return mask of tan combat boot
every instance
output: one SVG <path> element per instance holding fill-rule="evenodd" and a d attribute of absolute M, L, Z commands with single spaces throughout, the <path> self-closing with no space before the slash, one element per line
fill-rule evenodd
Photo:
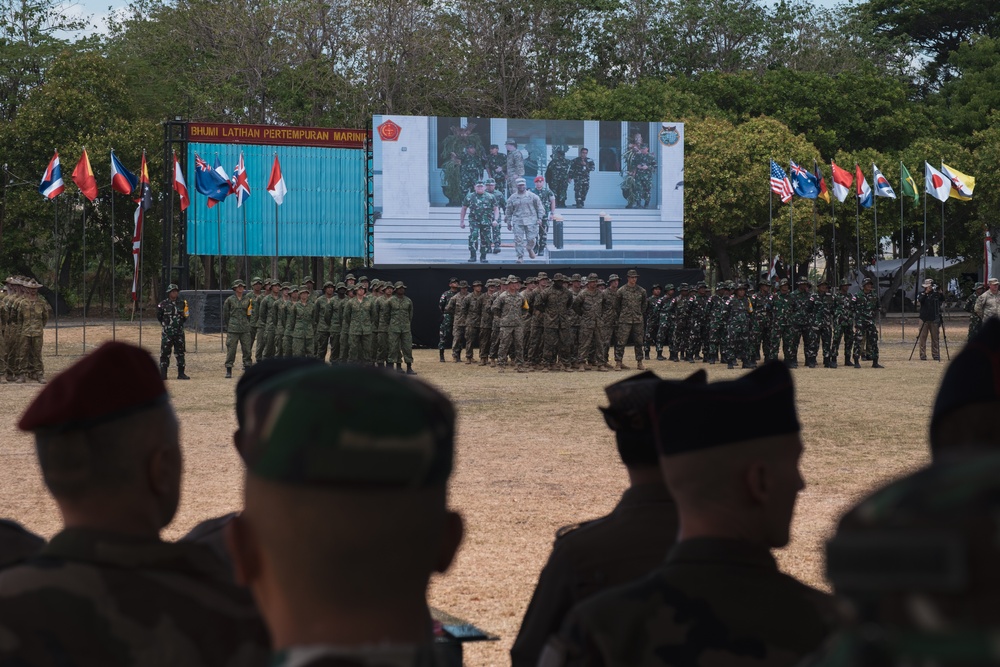
<path fill-rule="evenodd" d="M 644 370 L 643 359 L 642 361 L 641 359 L 637 361 L 637 369 L 640 370 Z"/>
<path fill-rule="evenodd" d="M 613 370 L 615 371 L 619 371 L 623 370 L 624 367 L 622 362 L 620 361 L 616 361 Z"/>

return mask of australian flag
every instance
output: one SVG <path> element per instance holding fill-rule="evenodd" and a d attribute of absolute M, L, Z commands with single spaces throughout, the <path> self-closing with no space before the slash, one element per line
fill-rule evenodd
<path fill-rule="evenodd" d="M 213 202 L 221 202 L 229 195 L 231 190 L 229 181 L 224 178 L 199 156 L 195 153 L 196 168 L 195 179 L 196 190 L 207 197 L 214 206 Z"/>
<path fill-rule="evenodd" d="M 802 198 L 817 199 L 819 192 L 818 184 L 815 175 L 793 162 L 790 162 L 790 173 L 792 186 L 795 194 Z"/>

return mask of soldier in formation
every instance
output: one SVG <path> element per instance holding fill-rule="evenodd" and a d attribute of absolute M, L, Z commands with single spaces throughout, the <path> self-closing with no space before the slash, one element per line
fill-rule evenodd
<path fill-rule="evenodd" d="M 249 369 L 252 364 L 252 353 L 250 333 L 250 318 L 253 312 L 252 298 L 245 291 L 245 284 L 243 280 L 236 280 L 232 286 L 234 293 L 227 298 L 223 306 L 222 318 L 227 334 L 226 346 L 227 350 L 227 355 L 225 363 L 226 378 L 232 378 L 232 369 L 235 361 L 238 345 L 242 351 L 243 371 Z"/>
<path fill-rule="evenodd" d="M 5 290 L 0 297 L 0 384 L 10 382 L 22 384 L 30 379 L 45 385 L 42 351 L 44 328 L 48 321 L 48 304 L 38 296 L 42 285 L 32 278 L 10 276 L 6 279 Z"/>
<path fill-rule="evenodd" d="M 964 310 L 969 313 L 969 326 L 967 340 L 970 340 L 978 333 L 982 326 L 982 319 L 976 312 L 975 307 L 979 297 L 985 292 L 986 288 L 984 284 L 977 284 L 974 290 L 965 303 Z"/>
<path fill-rule="evenodd" d="M 506 204 L 507 226 L 508 230 L 514 232 L 515 248 L 518 263 L 522 263 L 525 252 L 532 259 L 536 258 L 535 248 L 539 232 L 546 217 L 545 209 L 539 197 L 534 193 L 527 190 L 525 178 L 517 178 L 515 182 L 516 190 L 507 200 Z"/>
<path fill-rule="evenodd" d="M 162 327 L 160 353 L 160 373 L 163 380 L 167 380 L 167 373 L 171 352 L 176 357 L 177 373 L 177 379 L 182 380 L 191 379 L 185 373 L 185 334 L 184 327 L 189 315 L 189 309 L 187 301 L 179 298 L 179 287 L 175 284 L 169 284 L 167 290 L 167 298 L 160 302 L 157 307 L 157 318 Z"/>
<path fill-rule="evenodd" d="M 611 274 L 605 282 L 595 274 L 566 276 L 559 274 L 551 281 L 545 271 L 517 283 L 522 302 L 523 370 L 628 370 L 624 357 L 625 345 L 633 345 L 638 369 L 643 369 L 655 346 L 657 361 L 724 363 L 729 368 L 754 369 L 761 362 L 782 359 L 791 369 L 798 366 L 797 352 L 801 343 L 805 366 L 816 368 L 822 353 L 824 368 L 836 368 L 840 341 L 845 341 L 845 365 L 859 368 L 861 349 L 871 349 L 874 368 L 879 368 L 876 318 L 879 305 L 870 282 L 853 295 L 847 282 L 842 283 L 838 295 L 831 294 L 828 281 L 822 279 L 813 293 L 811 283 L 802 279 L 793 293 L 786 279 L 781 280 L 775 294 L 769 281 L 762 279 L 754 291 L 750 282 L 722 281 L 713 294 L 706 283 L 654 286 L 650 296 L 638 283 L 638 272 L 631 270 L 626 285 L 619 288 L 618 274 Z M 455 292 L 450 289 L 441 296 L 444 307 L 442 327 L 453 315 L 454 361 L 475 362 L 475 347 L 480 347 L 479 366 L 498 366 L 501 327 L 493 307 L 503 294 L 510 292 L 510 277 L 489 279 L 471 293 L 454 280 Z M 609 363 L 609 351 L 614 348 L 614 368 Z M 516 349 L 515 332 L 511 332 L 511 345 Z M 506 324 L 513 327 L 513 315 Z"/>
<path fill-rule="evenodd" d="M 996 278 L 988 278 L 988 290 L 978 297 L 973 311 L 979 316 L 980 320 L 984 322 L 990 318 L 1000 317 L 1000 281 Z"/>

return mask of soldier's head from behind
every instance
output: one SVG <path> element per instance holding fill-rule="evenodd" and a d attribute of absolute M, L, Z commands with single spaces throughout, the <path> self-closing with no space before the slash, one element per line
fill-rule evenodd
<path fill-rule="evenodd" d="M 689 386 L 682 393 L 667 389 L 656 397 L 653 408 L 655 432 L 666 482 L 678 505 L 681 523 L 680 540 L 707 537 L 738 539 L 770 547 L 786 546 L 797 494 L 805 487 L 798 465 L 802 451 L 792 378 L 783 363 L 771 362 L 737 380 Z"/>
<path fill-rule="evenodd" d="M 950 363 L 942 379 L 935 402 L 930 423 L 930 445 L 933 462 L 1000 451 L 1000 431 L 996 424 L 996 417 L 1000 412 L 1000 319 L 989 318 L 979 331 Z"/>
<path fill-rule="evenodd" d="M 147 351 L 123 343 L 105 343 L 58 375 L 39 393 L 21 417 L 18 427 L 34 434 L 41 474 L 61 513 L 66 528 L 87 528 L 154 538 L 172 519 L 178 506 L 182 465 L 178 424 L 158 368 Z"/>
<path fill-rule="evenodd" d="M 645 483 L 663 484 L 650 409 L 661 385 L 683 392 L 690 385 L 704 385 L 707 377 L 704 370 L 699 370 L 682 381 L 663 380 L 649 370 L 604 387 L 609 403 L 607 408 L 599 407 L 609 428 L 615 433 L 616 443 L 621 460 L 629 472 L 630 481 L 633 485 Z"/>
<path fill-rule="evenodd" d="M 889 651 L 877 664 L 957 664 L 976 665 L 997 664 L 991 637 L 1000 625 L 1000 607 L 996 604 L 1000 583 L 996 565 L 1000 560 L 1000 524 L 996 521 L 1000 505 L 1000 457 L 996 454 L 933 465 L 879 489 L 843 516 L 836 533 L 827 546 L 827 575 L 839 597 L 848 602 L 859 631 L 849 630 L 856 640 L 872 644 L 876 650 Z M 960 653 L 964 660 L 953 660 Z"/>
<path fill-rule="evenodd" d="M 251 589 L 271 630 L 275 649 L 306 644 L 370 645 L 376 643 L 419 644 L 429 640 L 430 617 L 425 594 L 431 574 L 448 569 L 463 535 L 461 517 L 447 508 L 447 484 L 452 469 L 455 413 L 448 399 L 429 386 L 411 379 L 356 366 L 322 366 L 280 376 L 252 391 L 247 401 L 245 510 L 228 528 L 227 538 L 236 566 L 237 578 Z M 393 419 L 385 419 L 385 405 L 394 405 Z"/>

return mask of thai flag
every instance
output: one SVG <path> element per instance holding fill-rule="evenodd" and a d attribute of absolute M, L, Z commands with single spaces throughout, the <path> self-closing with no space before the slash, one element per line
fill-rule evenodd
<path fill-rule="evenodd" d="M 130 195 L 134 190 L 138 182 L 137 177 L 127 170 L 122 164 L 112 150 L 111 153 L 111 174 L 112 178 L 111 183 L 113 190 L 125 195 Z"/>
<path fill-rule="evenodd" d="M 65 190 L 65 186 L 61 174 L 60 160 L 57 151 L 48 164 L 44 173 L 38 190 L 40 194 L 49 199 L 53 199 Z"/>
<path fill-rule="evenodd" d="M 243 202 L 251 196 L 251 190 L 248 181 L 244 161 L 244 157 L 241 150 L 239 161 L 234 169 L 231 188 L 237 199 L 237 207 L 240 208 Z"/>

